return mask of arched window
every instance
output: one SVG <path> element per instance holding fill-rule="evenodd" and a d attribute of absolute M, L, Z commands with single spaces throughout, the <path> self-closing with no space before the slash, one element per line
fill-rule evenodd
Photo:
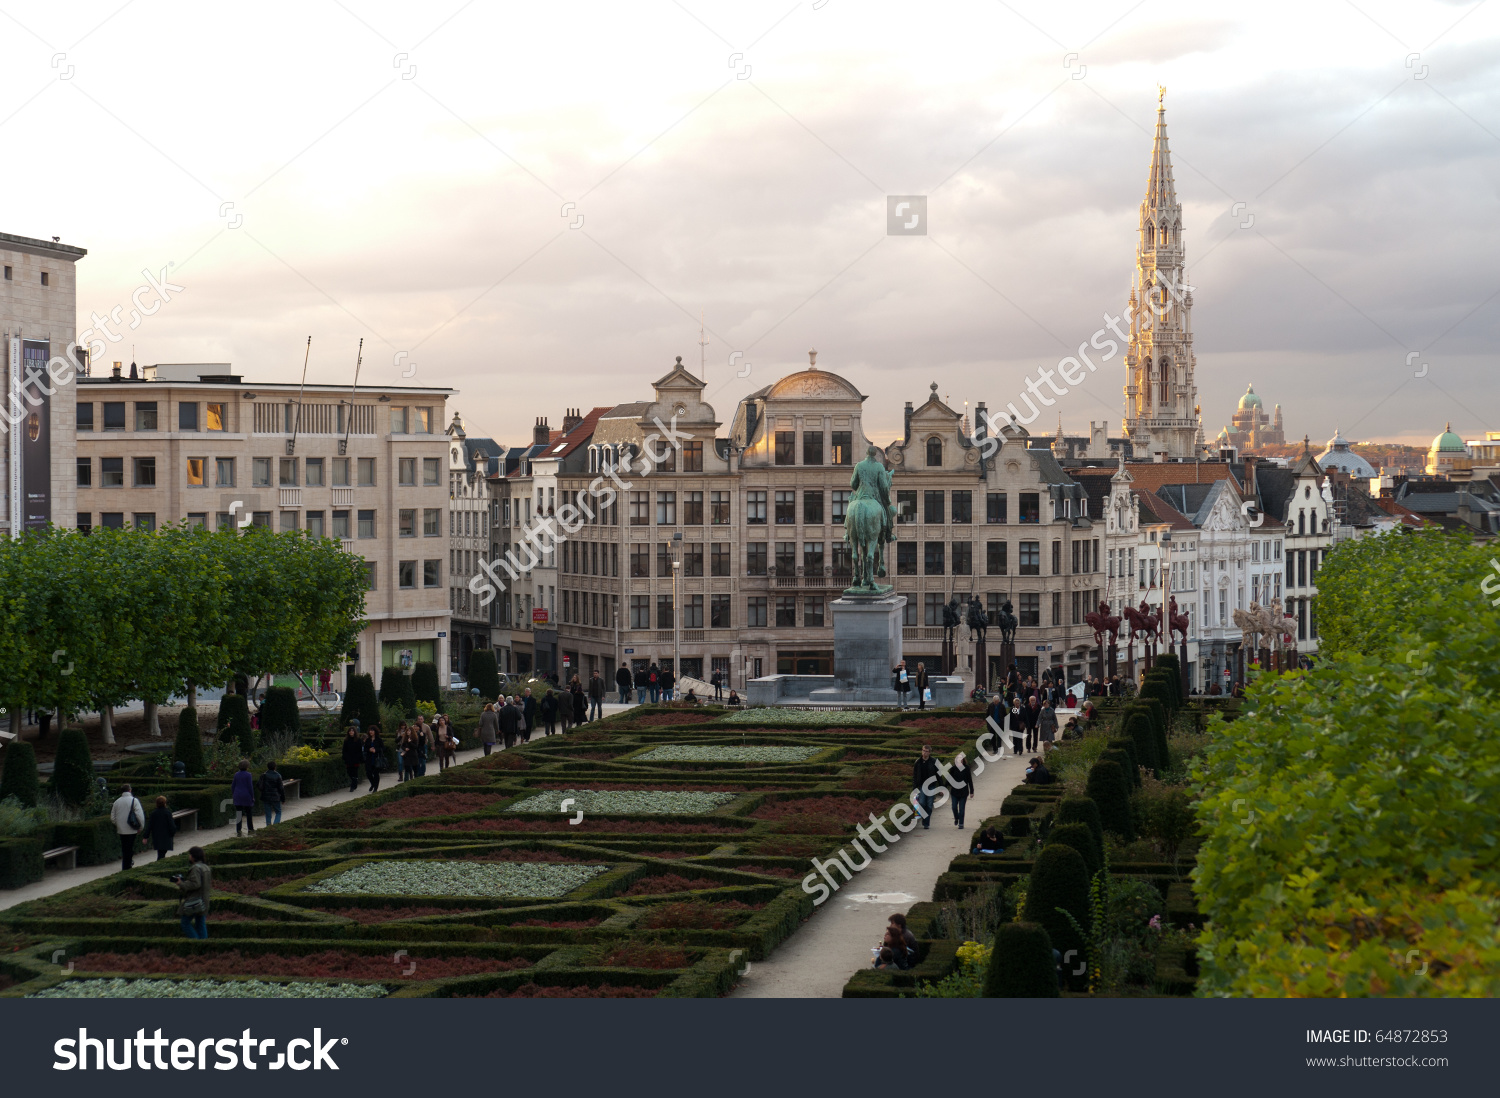
<path fill-rule="evenodd" d="M 1299 535 L 1306 535 L 1306 515 L 1305 510 L 1299 510 L 1298 523 L 1298 531 Z"/>
<path fill-rule="evenodd" d="M 1180 237 L 1181 229 L 1180 220 L 1173 223 L 1173 239 L 1174 243 L 1180 243 Z"/>
<path fill-rule="evenodd" d="M 943 463 L 943 447 L 941 439 L 937 437 L 927 439 L 926 448 L 926 463 L 928 467 L 940 467 Z"/>
<path fill-rule="evenodd" d="M 1164 358 L 1160 360 L 1159 377 L 1159 405 L 1166 406 L 1170 400 L 1171 364 L 1169 359 Z"/>
<path fill-rule="evenodd" d="M 1148 222 L 1145 227 L 1144 231 L 1145 243 L 1146 247 L 1150 248 L 1155 246 L 1155 229 L 1154 224 Z"/>
<path fill-rule="evenodd" d="M 1161 224 L 1160 228 L 1161 244 L 1164 247 L 1171 243 L 1171 238 L 1168 223 L 1164 220 Z"/>

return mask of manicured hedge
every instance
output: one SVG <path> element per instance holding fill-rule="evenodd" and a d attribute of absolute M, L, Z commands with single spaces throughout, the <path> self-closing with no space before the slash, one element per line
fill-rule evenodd
<path fill-rule="evenodd" d="M 8 745 L 0 754 L 0 801 L 13 796 L 25 807 L 35 807 L 40 793 L 35 753 L 31 744 L 24 741 L 15 741 Z"/>
<path fill-rule="evenodd" d="M 0 839 L 0 889 L 13 889 L 42 879 L 44 868 L 43 857 L 44 844 L 42 838 L 25 837 Z"/>

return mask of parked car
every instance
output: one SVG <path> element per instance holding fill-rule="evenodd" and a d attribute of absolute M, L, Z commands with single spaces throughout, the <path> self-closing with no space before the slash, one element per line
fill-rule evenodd
<path fill-rule="evenodd" d="M 462 675 L 456 672 L 450 672 L 450 684 L 449 689 L 454 691 L 467 692 L 469 688 L 468 684 Z"/>

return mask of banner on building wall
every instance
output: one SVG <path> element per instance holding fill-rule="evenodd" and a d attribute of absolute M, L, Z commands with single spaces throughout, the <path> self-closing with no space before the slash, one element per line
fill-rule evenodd
<path fill-rule="evenodd" d="M 20 468 L 22 485 L 22 530 L 44 530 L 51 524 L 51 415 L 50 398 L 46 390 L 46 369 L 50 354 L 50 343 L 46 341 L 23 340 L 19 380 L 23 382 L 34 373 L 40 376 L 41 384 L 28 385 L 25 417 L 18 426 L 21 452 Z M 29 401 L 40 398 L 35 405 Z"/>

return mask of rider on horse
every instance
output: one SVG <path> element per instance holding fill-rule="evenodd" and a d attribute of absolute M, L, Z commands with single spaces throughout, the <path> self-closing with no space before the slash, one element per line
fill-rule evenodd
<path fill-rule="evenodd" d="M 884 562 L 884 547 L 893 539 L 895 510 L 890 501 L 891 473 L 878 458 L 879 449 L 871 443 L 864 459 L 855 466 L 850 481 L 852 492 L 846 513 L 845 540 L 850 545 L 856 586 L 862 580 L 873 586 L 876 578 L 887 574 Z M 878 510 L 877 521 L 866 524 L 862 513 L 868 508 Z M 873 566 L 866 575 L 862 566 L 868 560 Z"/>

